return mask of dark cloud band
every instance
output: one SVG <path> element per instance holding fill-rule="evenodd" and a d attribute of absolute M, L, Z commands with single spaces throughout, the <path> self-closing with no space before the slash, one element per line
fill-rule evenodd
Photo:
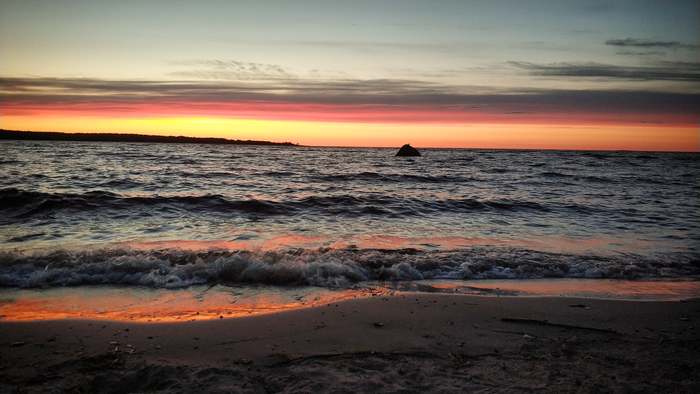
<path fill-rule="evenodd" d="M 9 108 L 52 106 L 90 105 L 112 107 L 120 105 L 169 103 L 182 106 L 214 103 L 303 104 L 373 110 L 410 111 L 423 110 L 464 111 L 507 114 L 557 113 L 640 114 L 648 113 L 674 115 L 696 119 L 700 113 L 700 94 L 631 90 L 607 90 L 497 89 L 453 86 L 412 80 L 346 80 L 324 81 L 282 80 L 262 82 L 159 81 L 43 78 L 0 78 L 0 113 Z M 519 62 L 517 66 L 541 75 L 611 75 L 598 69 L 593 74 L 579 68 L 573 71 L 564 66 L 539 66 Z"/>
<path fill-rule="evenodd" d="M 654 81 L 675 81 L 700 82 L 700 63 L 684 62 L 664 62 L 657 66 L 622 66 L 594 63 L 561 63 L 541 64 L 511 61 L 510 65 L 536 76 L 557 77 L 580 77 L 614 79 Z"/>
<path fill-rule="evenodd" d="M 606 41 L 605 44 L 611 46 L 641 48 L 648 48 L 682 49 L 695 50 L 700 49 L 700 45 L 683 43 L 676 41 L 659 41 L 639 39 L 629 38 L 623 39 L 611 39 Z"/>

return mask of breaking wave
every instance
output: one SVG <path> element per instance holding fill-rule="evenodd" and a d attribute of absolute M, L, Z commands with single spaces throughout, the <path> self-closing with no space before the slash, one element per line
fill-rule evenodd
<path fill-rule="evenodd" d="M 39 253 L 19 252 L 0 252 L 0 286 L 27 288 L 90 285 L 129 285 L 162 288 L 175 288 L 206 284 L 234 284 L 238 283 L 284 285 L 306 285 L 330 287 L 347 287 L 363 281 L 408 281 L 428 279 L 514 279 L 537 278 L 607 278 L 686 277 L 700 275 L 700 259 L 698 255 L 678 254 L 661 256 L 653 258 L 634 255 L 601 256 L 548 253 L 524 249 L 489 247 L 478 247 L 449 251 L 425 251 L 413 249 L 393 250 L 369 249 L 290 249 L 262 252 L 238 250 L 187 251 L 174 249 L 153 250 L 111 249 L 73 251 L 63 250 Z"/>
<path fill-rule="evenodd" d="M 406 198 L 393 195 L 367 195 L 363 196 L 343 195 L 324 195 L 278 201 L 258 199 L 234 199 L 216 194 L 192 196 L 127 196 L 105 191 L 92 191 L 80 194 L 32 192 L 15 189 L 1 189 L 0 194 L 0 211 L 7 218 L 19 219 L 61 211 L 135 210 L 146 208 L 174 209 L 199 213 L 227 214 L 288 215 L 309 213 L 350 216 L 356 217 L 366 215 L 403 216 L 428 215 L 442 212 L 455 213 L 464 213 L 484 211 L 511 212 L 548 212 L 554 210 L 563 210 L 573 212 L 588 212 L 590 208 L 574 204 L 544 205 L 536 202 L 507 199 L 484 200 L 468 198 L 426 200 L 414 198 Z"/>

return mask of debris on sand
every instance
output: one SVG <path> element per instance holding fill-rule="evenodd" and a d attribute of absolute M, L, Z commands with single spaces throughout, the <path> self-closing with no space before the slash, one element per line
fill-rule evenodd
<path fill-rule="evenodd" d="M 588 306 L 584 304 L 572 304 L 568 306 L 572 308 L 582 308 L 588 310 L 592 309 Z"/>
<path fill-rule="evenodd" d="M 502 318 L 501 321 L 506 323 L 527 324 L 542 326 L 559 327 L 557 328 L 573 329 L 593 331 L 598 332 L 612 334 L 618 334 L 618 331 L 602 328 L 590 327 L 573 325 L 558 323 L 553 323 L 546 320 L 542 320 L 519 318 Z"/>

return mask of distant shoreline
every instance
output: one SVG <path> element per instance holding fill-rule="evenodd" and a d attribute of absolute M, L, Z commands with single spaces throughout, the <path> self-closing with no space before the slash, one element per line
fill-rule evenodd
<path fill-rule="evenodd" d="M 87 133 L 65 132 L 23 131 L 0 129 L 0 140 L 51 141 L 108 142 L 166 143 L 216 144 L 221 145 L 250 145 L 317 148 L 350 149 L 377 149 L 396 150 L 401 145 L 393 146 L 373 146 L 369 145 L 363 146 L 341 145 L 305 145 L 289 142 L 278 142 L 254 140 L 233 140 L 224 138 L 204 137 L 171 136 L 119 133 Z M 638 153 L 657 153 L 690 154 L 697 155 L 700 151 L 647 150 L 607 149 L 575 149 L 496 147 L 475 147 L 461 146 L 457 147 L 425 146 L 415 145 L 419 150 L 456 150 L 489 151 L 538 152 L 542 151 L 563 152 Z"/>
<path fill-rule="evenodd" d="M 20 131 L 12 130 L 0 129 L 0 140 L 59 141 L 100 142 L 126 142 L 149 143 L 174 143 L 197 144 L 240 145 L 255 145 L 274 146 L 297 147 L 301 145 L 289 142 L 277 142 L 254 140 L 234 140 L 223 138 L 151 135 L 139 134 L 99 133 L 79 133 L 57 132 Z"/>

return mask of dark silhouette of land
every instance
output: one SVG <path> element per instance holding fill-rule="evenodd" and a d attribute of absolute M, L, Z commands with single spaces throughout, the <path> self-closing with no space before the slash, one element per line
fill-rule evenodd
<path fill-rule="evenodd" d="M 298 144 L 287 142 L 278 142 L 251 140 L 234 140 L 223 138 L 208 138 L 177 136 L 167 136 L 136 134 L 100 133 L 81 133 L 47 132 L 19 131 L 0 129 L 0 140 L 39 140 L 62 141 L 80 141 L 91 142 L 95 141 L 104 142 L 129 142 L 152 143 L 182 143 L 205 144 L 255 145 L 278 146 L 299 146 Z"/>

